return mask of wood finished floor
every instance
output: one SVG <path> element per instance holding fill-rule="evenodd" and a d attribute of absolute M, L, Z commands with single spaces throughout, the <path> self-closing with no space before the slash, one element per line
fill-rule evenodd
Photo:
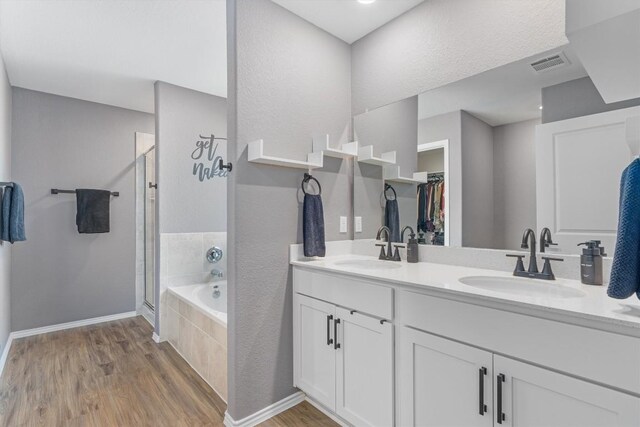
<path fill-rule="evenodd" d="M 222 426 L 226 404 L 177 353 L 168 343 L 157 344 L 151 340 L 152 328 L 141 316 L 133 318 L 19 339 L 13 342 L 0 383 L 0 426 L 63 426 Z M 264 427 L 297 426 L 335 426 L 335 422 L 305 402 L 264 423 Z"/>

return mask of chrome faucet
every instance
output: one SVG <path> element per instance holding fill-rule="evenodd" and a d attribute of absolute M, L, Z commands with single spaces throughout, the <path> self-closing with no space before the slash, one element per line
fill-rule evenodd
<path fill-rule="evenodd" d="M 389 228 L 385 226 L 381 226 L 378 231 L 376 235 L 376 240 L 380 240 L 383 230 L 386 234 L 386 243 L 376 243 L 376 246 L 380 246 L 381 248 L 379 256 L 379 260 L 390 260 L 392 256 L 391 239 L 391 233 Z M 387 251 L 385 254 L 385 245 L 387 247 Z"/>
<path fill-rule="evenodd" d="M 224 273 L 220 270 L 215 268 L 211 270 L 211 275 L 215 278 L 222 278 L 224 277 Z"/>

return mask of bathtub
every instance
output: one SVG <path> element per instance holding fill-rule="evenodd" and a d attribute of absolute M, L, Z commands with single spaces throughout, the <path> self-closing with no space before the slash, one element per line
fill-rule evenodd
<path fill-rule="evenodd" d="M 227 287 L 226 280 L 209 284 L 200 284 L 184 286 L 169 287 L 165 295 L 165 303 L 161 305 L 164 309 L 161 313 L 163 334 L 172 346 L 217 393 L 223 400 L 227 400 Z M 214 298 L 215 285 L 220 292 L 219 297 Z"/>
<path fill-rule="evenodd" d="M 169 291 L 202 311 L 215 320 L 221 321 L 226 327 L 227 323 L 227 281 L 219 281 L 214 283 L 190 285 L 186 286 L 169 287 Z M 220 294 L 217 298 L 214 298 L 214 286 L 218 286 Z"/>

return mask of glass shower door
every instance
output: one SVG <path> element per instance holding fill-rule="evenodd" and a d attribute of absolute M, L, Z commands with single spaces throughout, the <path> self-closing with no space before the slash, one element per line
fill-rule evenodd
<path fill-rule="evenodd" d="M 146 305 L 153 309 L 155 298 L 155 290 L 154 286 L 155 278 L 155 253 L 156 221 L 155 214 L 156 192 L 155 159 L 155 146 L 145 154 L 145 200 L 144 204 L 145 216 L 145 236 L 144 240 L 145 254 L 145 274 L 144 301 Z"/>

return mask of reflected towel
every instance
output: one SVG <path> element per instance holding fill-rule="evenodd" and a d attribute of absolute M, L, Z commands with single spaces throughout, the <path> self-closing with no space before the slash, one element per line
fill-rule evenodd
<path fill-rule="evenodd" d="M 303 205 L 303 238 L 304 254 L 307 258 L 315 256 L 324 257 L 326 250 L 325 243 L 324 220 L 322 200 L 320 195 L 305 194 Z"/>
<path fill-rule="evenodd" d="M 12 187 L 6 186 L 2 196 L 2 200 L 0 224 L 0 240 L 7 241 L 11 243 L 26 240 L 24 220 L 24 195 L 20 184 L 13 183 Z"/>
<path fill-rule="evenodd" d="M 77 208 L 76 223 L 79 233 L 108 233 L 110 230 L 110 191 L 103 190 L 83 189 L 76 189 Z"/>
<path fill-rule="evenodd" d="M 390 242 L 400 242 L 399 210 L 397 200 L 393 199 L 394 200 L 387 200 L 385 206 L 385 226 L 389 227 L 390 233 Z"/>
<path fill-rule="evenodd" d="M 609 285 L 607 293 L 610 297 L 620 299 L 627 298 L 636 293 L 640 299 L 640 159 L 635 159 L 622 173 L 620 190 L 619 217 L 616 246 Z"/>

